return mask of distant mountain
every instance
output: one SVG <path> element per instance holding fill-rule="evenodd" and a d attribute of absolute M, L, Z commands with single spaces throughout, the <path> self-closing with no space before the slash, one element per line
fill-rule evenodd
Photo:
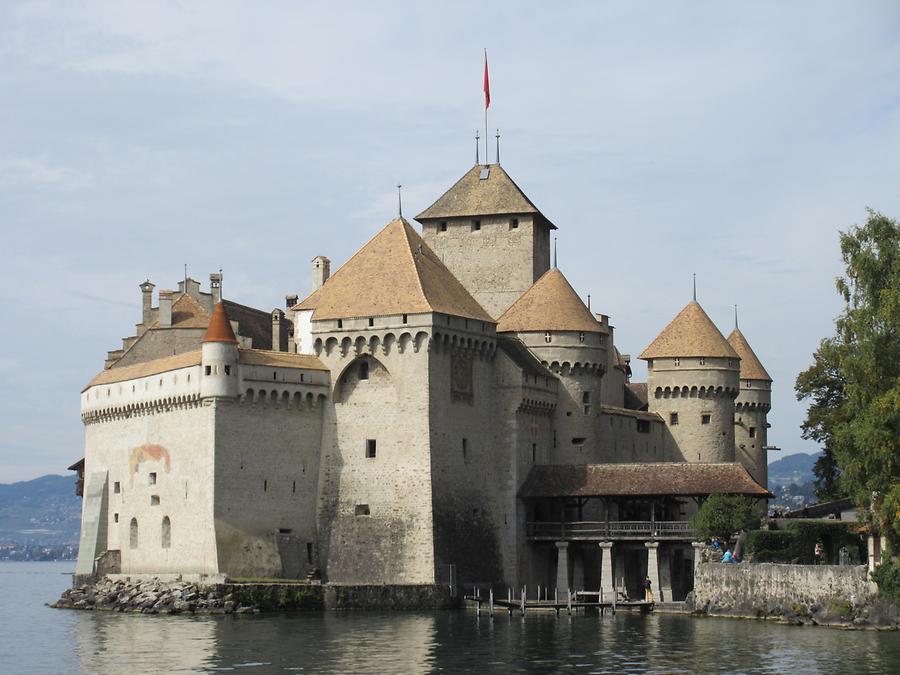
<path fill-rule="evenodd" d="M 53 545 L 78 545 L 81 515 L 81 499 L 75 493 L 75 475 L 47 475 L 28 481 L 0 485 L 0 543 L 10 543 L 48 546 Z"/>
<path fill-rule="evenodd" d="M 797 453 L 786 456 L 768 465 L 768 481 L 770 490 L 791 484 L 803 485 L 814 480 L 813 467 L 821 452 L 813 454 Z"/>

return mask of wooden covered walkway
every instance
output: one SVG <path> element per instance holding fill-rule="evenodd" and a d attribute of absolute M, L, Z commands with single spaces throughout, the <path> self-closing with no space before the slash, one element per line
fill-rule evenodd
<path fill-rule="evenodd" d="M 654 601 L 624 599 L 615 597 L 603 598 L 603 591 L 567 591 L 564 598 L 554 591 L 553 597 L 542 596 L 540 587 L 537 598 L 527 598 L 527 589 L 523 588 L 517 598 L 509 588 L 506 598 L 495 597 L 491 588 L 486 596 L 481 595 L 480 589 L 475 589 L 472 594 L 464 596 L 465 600 L 476 604 L 476 614 L 480 615 L 482 611 L 487 611 L 491 617 L 495 611 L 506 611 L 510 615 L 514 612 L 519 612 L 524 616 L 527 610 L 544 610 L 554 611 L 558 615 L 562 610 L 568 614 L 589 609 L 597 610 L 601 615 L 608 612 L 615 614 L 617 609 L 636 610 L 644 612 L 652 610 Z"/>

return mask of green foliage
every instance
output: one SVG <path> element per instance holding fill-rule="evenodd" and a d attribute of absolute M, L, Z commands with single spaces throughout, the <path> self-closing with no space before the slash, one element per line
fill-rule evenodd
<path fill-rule="evenodd" d="M 814 356 L 814 364 L 798 376 L 795 388 L 799 400 L 810 400 L 806 419 L 802 426 L 804 436 L 821 442 L 832 455 L 840 476 L 836 482 L 839 491 L 844 490 L 863 507 L 869 507 L 877 530 L 887 536 L 892 551 L 900 537 L 900 224 L 880 214 L 870 210 L 865 225 L 840 234 L 840 246 L 847 273 L 835 282 L 846 306 L 836 321 L 834 336 L 823 340 Z M 823 466 L 823 491 L 828 491 L 829 467 Z"/>
<path fill-rule="evenodd" d="M 748 498 L 740 495 L 727 495 L 719 493 L 712 493 L 699 509 L 697 514 L 691 519 L 691 525 L 698 537 L 707 540 L 715 537 L 725 541 L 731 540 L 734 534 L 741 530 L 750 530 L 758 527 L 760 519 L 754 507 L 754 502 Z"/>
<path fill-rule="evenodd" d="M 833 564 L 837 562 L 839 548 L 846 546 L 850 554 L 851 564 L 860 564 L 865 558 L 862 539 L 851 527 L 849 523 L 838 521 L 811 521 L 797 520 L 789 523 L 785 530 L 756 530 L 748 533 L 747 545 L 748 553 L 752 554 L 754 562 L 770 562 L 808 564 L 814 564 L 814 550 L 816 542 L 822 541 L 825 551 L 824 559 L 826 563 Z"/>
<path fill-rule="evenodd" d="M 886 554 L 883 559 L 882 564 L 877 567 L 871 576 L 878 586 L 881 595 L 890 599 L 897 603 L 900 603 L 900 566 L 893 564 Z"/>

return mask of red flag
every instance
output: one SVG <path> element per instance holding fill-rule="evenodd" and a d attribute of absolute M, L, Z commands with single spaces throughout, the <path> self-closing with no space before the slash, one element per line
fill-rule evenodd
<path fill-rule="evenodd" d="M 487 110 L 490 104 L 490 90 L 489 81 L 488 64 L 486 50 L 485 51 L 484 80 L 483 87 L 485 99 L 485 109 Z"/>

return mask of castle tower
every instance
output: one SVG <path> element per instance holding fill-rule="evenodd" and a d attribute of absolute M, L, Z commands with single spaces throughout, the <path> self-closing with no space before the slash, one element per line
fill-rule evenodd
<path fill-rule="evenodd" d="M 594 317 L 559 269 L 554 268 L 548 271 L 501 316 L 497 328 L 498 333 L 514 334 L 546 366 L 559 377 L 563 385 L 555 419 L 555 437 L 549 463 L 572 463 L 581 464 L 600 461 L 599 435 L 596 429 L 601 400 L 601 383 L 608 361 L 608 329 Z"/>
<path fill-rule="evenodd" d="M 658 413 L 666 423 L 685 461 L 694 462 L 735 462 L 734 401 L 738 393 L 740 357 L 719 331 L 699 304 L 692 300 L 639 356 L 647 361 L 649 411 Z"/>
<path fill-rule="evenodd" d="M 238 343 L 226 313 L 223 303 L 219 302 L 215 307 L 206 332 L 202 340 L 202 351 L 201 360 L 202 370 L 200 392 L 201 398 L 222 397 L 237 398 L 239 394 L 238 362 L 239 358 Z"/>
<path fill-rule="evenodd" d="M 415 218 L 423 225 L 423 239 L 453 274 L 492 317 L 499 317 L 550 268 L 550 231 L 557 229 L 534 205 L 499 164 L 474 166 L 432 205 Z"/>
<path fill-rule="evenodd" d="M 767 464 L 767 414 L 771 407 L 771 388 L 772 380 L 737 325 L 727 339 L 729 343 L 741 358 L 740 371 L 740 390 L 735 403 L 735 456 L 761 486 L 766 487 L 768 475 Z"/>

